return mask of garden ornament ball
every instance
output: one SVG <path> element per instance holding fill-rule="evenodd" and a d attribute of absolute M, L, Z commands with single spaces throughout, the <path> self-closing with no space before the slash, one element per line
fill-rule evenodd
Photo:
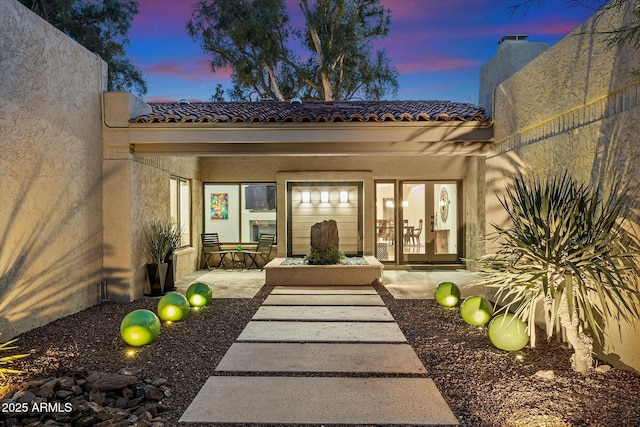
<path fill-rule="evenodd" d="M 207 305 L 211 301 L 212 297 L 212 292 L 210 287 L 207 283 L 197 282 L 189 286 L 186 293 L 186 297 L 192 307 L 201 307 Z"/>
<path fill-rule="evenodd" d="M 165 321 L 177 321 L 181 320 L 186 316 L 190 309 L 189 303 L 187 299 L 184 295 L 177 293 L 169 293 L 162 297 L 158 303 L 157 309 L 159 318 Z"/>
<path fill-rule="evenodd" d="M 127 314 L 123 319 L 120 326 L 120 332 L 122 337 L 126 343 L 132 346 L 142 346 L 150 343 L 155 340 L 160 331 L 161 325 L 158 316 L 150 310 L 142 309 L 138 309 Z"/>
<path fill-rule="evenodd" d="M 489 323 L 493 314 L 493 307 L 491 303 L 483 297 L 477 296 L 470 296 L 463 301 L 460 308 L 460 313 L 465 322 L 474 326 L 484 326 Z"/>
<path fill-rule="evenodd" d="M 460 291 L 458 287 L 452 282 L 441 282 L 436 288 L 434 295 L 436 302 L 442 306 L 447 307 L 453 307 L 457 305 L 459 301 L 460 297 Z"/>
<path fill-rule="evenodd" d="M 502 314 L 497 316 L 489 323 L 488 334 L 491 341 L 498 349 L 509 351 L 516 351 L 520 350 L 526 346 L 529 340 L 529 336 L 526 329 L 527 325 L 520 319 L 510 314 Z"/>

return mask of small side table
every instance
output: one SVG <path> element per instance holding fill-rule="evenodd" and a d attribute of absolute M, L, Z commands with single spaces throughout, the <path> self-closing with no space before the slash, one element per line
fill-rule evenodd
<path fill-rule="evenodd" d="M 242 270 L 246 268 L 245 261 L 244 252 L 241 250 L 229 250 L 228 253 L 230 257 L 231 271 L 235 270 L 235 266 L 237 262 L 240 264 Z M 242 254 L 242 257 L 239 255 Z"/>

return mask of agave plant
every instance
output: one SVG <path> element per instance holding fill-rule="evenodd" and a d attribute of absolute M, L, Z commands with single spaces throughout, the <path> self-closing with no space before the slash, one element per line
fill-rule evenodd
<path fill-rule="evenodd" d="M 11 364 L 17 360 L 28 356 L 28 354 L 17 354 L 15 355 L 11 355 L 0 357 L 0 365 L 7 365 Z M 5 379 L 8 374 L 14 375 L 23 373 L 18 370 L 2 367 L 0 367 L 0 378 Z M 11 345 L 17 341 L 17 339 L 14 339 L 4 343 L 0 345 L 0 351 L 8 351 L 16 349 L 18 347 Z"/>
<path fill-rule="evenodd" d="M 565 328 L 568 340 L 575 352 L 572 356 L 572 368 L 580 373 L 593 368 L 592 350 L 593 340 L 602 343 L 604 329 L 609 322 L 639 317 L 640 294 L 637 288 L 640 266 L 637 256 L 640 248 L 637 237 L 629 231 L 626 210 L 627 192 L 616 185 L 605 194 L 601 186 L 580 184 L 566 174 L 545 181 L 517 176 L 500 201 L 510 218 L 510 224 L 505 227 L 494 225 L 495 233 L 491 236 L 498 248 L 497 252 L 481 257 L 478 261 L 480 283 L 496 288 L 496 302 L 506 311 L 511 311 L 528 324 L 532 347 L 536 345 L 535 326 L 536 311 L 542 306 L 545 316 L 546 337 L 551 337 L 558 322 Z"/>

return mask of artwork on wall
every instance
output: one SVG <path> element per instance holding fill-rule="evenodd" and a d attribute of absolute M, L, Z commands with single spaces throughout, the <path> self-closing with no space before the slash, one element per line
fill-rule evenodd
<path fill-rule="evenodd" d="M 228 205 L 229 200 L 228 193 L 211 193 L 210 216 L 212 220 L 229 220 Z"/>

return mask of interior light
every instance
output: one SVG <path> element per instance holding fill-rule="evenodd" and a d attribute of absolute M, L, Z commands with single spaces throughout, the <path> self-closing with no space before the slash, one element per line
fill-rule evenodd
<path fill-rule="evenodd" d="M 327 191 L 322 191 L 320 194 L 321 197 L 320 198 L 321 203 L 328 203 L 329 201 L 329 192 Z"/>
<path fill-rule="evenodd" d="M 407 207 L 409 204 L 409 202 L 407 201 L 403 201 L 402 204 L 403 207 Z"/>
<path fill-rule="evenodd" d="M 303 191 L 302 194 L 302 203 L 310 203 L 310 192 L 308 191 Z"/>
<path fill-rule="evenodd" d="M 394 202 L 392 200 L 388 200 L 385 202 L 385 206 L 388 208 L 393 208 L 394 206 Z"/>
<path fill-rule="evenodd" d="M 348 191 L 340 191 L 339 196 L 340 203 L 348 203 L 349 201 L 349 195 Z"/>

